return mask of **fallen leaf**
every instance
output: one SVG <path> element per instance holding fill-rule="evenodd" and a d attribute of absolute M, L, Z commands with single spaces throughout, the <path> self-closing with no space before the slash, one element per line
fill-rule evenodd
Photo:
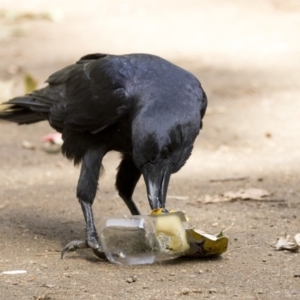
<path fill-rule="evenodd" d="M 184 200 L 182 201 L 187 200 L 190 198 L 187 196 L 180 196 L 172 195 L 168 195 L 167 198 L 169 199 L 180 200 Z"/>
<path fill-rule="evenodd" d="M 25 87 L 25 92 L 28 93 L 29 93 L 36 89 L 37 85 L 37 81 L 33 76 L 28 73 L 25 73 L 23 79 Z"/>
<path fill-rule="evenodd" d="M 299 243 L 298 245 L 297 242 L 295 238 L 293 240 L 290 240 L 290 235 L 285 234 L 284 236 L 279 237 L 277 243 L 273 246 L 275 247 L 277 251 L 282 250 L 296 251 L 299 247 Z"/>
<path fill-rule="evenodd" d="M 300 233 L 297 233 L 294 237 L 295 241 L 300 248 Z"/>
<path fill-rule="evenodd" d="M 237 192 L 226 192 L 222 195 L 226 198 L 228 198 L 234 200 L 240 199 L 243 200 L 249 200 L 247 199 L 256 200 L 262 200 L 262 198 L 266 197 L 271 195 L 271 193 L 266 190 L 254 188 L 251 188 L 247 189 L 241 189 Z"/>
<path fill-rule="evenodd" d="M 225 202 L 229 202 L 232 200 L 227 198 L 226 198 L 221 195 L 204 195 L 204 197 L 202 198 L 200 198 L 196 201 L 203 203 L 203 204 L 216 203 Z"/>
<path fill-rule="evenodd" d="M 239 200 L 247 200 L 274 201 L 276 201 L 268 198 L 266 198 L 272 194 L 266 190 L 254 188 L 250 188 L 248 189 L 239 189 L 241 190 L 235 192 L 229 191 L 219 195 L 204 195 L 204 197 L 203 198 L 199 198 L 197 201 L 203 204 L 216 203 L 225 202 L 229 202 Z"/>

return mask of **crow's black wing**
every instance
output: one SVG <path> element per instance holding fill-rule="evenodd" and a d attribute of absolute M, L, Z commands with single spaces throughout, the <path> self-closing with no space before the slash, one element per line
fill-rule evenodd
<path fill-rule="evenodd" d="M 47 80 L 48 86 L 40 90 L 35 91 L 30 95 L 35 101 L 44 105 L 50 107 L 49 118 L 50 125 L 59 131 L 63 131 L 66 128 L 76 131 L 86 131 L 97 132 L 114 123 L 123 115 L 127 112 L 128 104 L 125 86 L 126 78 L 118 72 L 117 64 L 113 64 L 107 55 L 101 54 L 92 54 L 84 57 L 76 64 L 67 67 L 51 75 Z"/>

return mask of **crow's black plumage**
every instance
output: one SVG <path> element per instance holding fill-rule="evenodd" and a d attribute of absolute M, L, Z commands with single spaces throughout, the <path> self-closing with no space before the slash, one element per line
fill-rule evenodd
<path fill-rule="evenodd" d="M 103 158 L 107 152 L 114 150 L 123 153 L 116 178 L 116 188 L 132 214 L 139 214 L 139 211 L 132 199 L 133 190 L 142 174 L 146 184 L 149 203 L 152 209 L 165 207 L 166 192 L 171 174 L 178 171 L 190 156 L 194 141 L 201 127 L 207 104 L 206 96 L 198 80 L 190 73 L 159 57 L 145 54 L 115 55 L 91 54 L 83 57 L 75 64 L 67 67 L 51 75 L 47 81 L 48 86 L 21 97 L 14 98 L 6 103 L 12 105 L 0 114 L 0 118 L 21 124 L 28 124 L 47 119 L 52 127 L 61 132 L 64 142 L 61 150 L 67 158 L 73 159 L 76 164 L 82 162 L 81 171 L 77 187 L 77 196 L 82 208 L 87 228 L 87 245 L 93 249 L 96 254 L 101 252 L 101 247 L 94 223 L 92 206 L 97 190 L 99 174 Z M 82 246 L 77 240 L 67 245 L 64 251 L 71 251 Z"/>

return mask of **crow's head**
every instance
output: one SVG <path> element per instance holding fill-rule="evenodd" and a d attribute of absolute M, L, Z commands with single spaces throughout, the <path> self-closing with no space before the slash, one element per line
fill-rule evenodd
<path fill-rule="evenodd" d="M 133 159 L 136 166 L 141 170 L 146 184 L 149 203 L 152 209 L 161 208 L 165 208 L 166 194 L 171 174 L 177 172 L 185 163 L 191 154 L 196 136 L 198 135 L 200 126 L 200 112 L 193 111 L 188 114 L 164 115 L 155 114 L 155 117 L 149 117 L 149 115 L 140 116 L 133 124 L 133 132 L 132 136 L 133 142 Z"/>

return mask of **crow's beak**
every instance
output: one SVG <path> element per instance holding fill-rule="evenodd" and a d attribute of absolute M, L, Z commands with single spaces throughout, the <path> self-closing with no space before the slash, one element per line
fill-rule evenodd
<path fill-rule="evenodd" d="M 151 209 L 165 208 L 165 204 L 167 191 L 171 173 L 168 168 L 161 168 L 161 166 L 153 164 L 154 165 L 147 165 L 142 171 L 146 185 L 147 189 L 148 199 Z"/>

